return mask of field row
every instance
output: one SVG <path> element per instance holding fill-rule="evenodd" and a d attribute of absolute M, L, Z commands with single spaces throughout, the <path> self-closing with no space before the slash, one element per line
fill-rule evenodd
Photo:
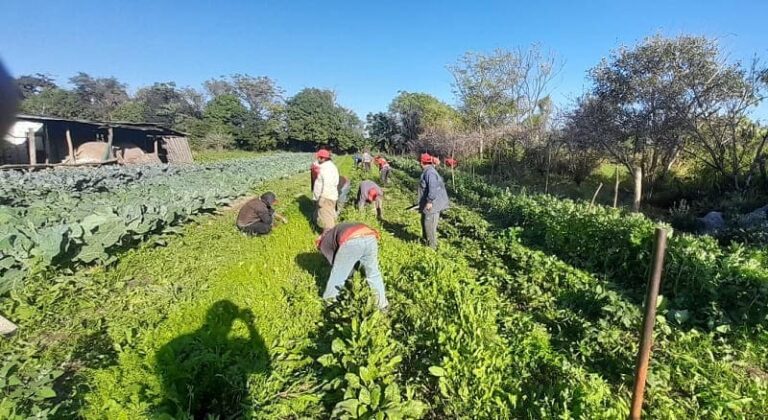
<path fill-rule="evenodd" d="M 284 153 L 264 157 L 203 165 L 126 167 L 111 168 L 52 170 L 30 173 L 3 172 L 1 181 L 4 204 L 0 204 L 0 293 L 4 293 L 20 283 L 27 276 L 56 267 L 60 268 L 86 264 L 112 262 L 118 250 L 131 246 L 154 235 L 174 232 L 176 228 L 198 214 L 212 211 L 246 192 L 251 185 L 265 180 L 287 176 L 306 169 L 310 161 L 309 155 Z"/>
<path fill-rule="evenodd" d="M 538 221 L 544 213 L 518 210 L 516 206 L 548 203 L 544 197 L 515 196 L 459 175 L 453 197 L 482 209 L 455 204 L 440 224 L 441 245 L 437 252 L 419 244 L 419 214 L 405 210 L 411 203 L 418 170 L 402 165 L 385 191 L 386 218 L 379 222 L 372 212 L 346 208 L 340 219 L 366 222 L 382 231 L 380 262 L 391 306 L 386 314 L 379 312 L 361 275 L 356 275 L 336 305 L 324 306 L 319 297 L 329 273 L 328 263 L 313 249 L 312 208 L 304 175 L 262 185 L 281 196 L 281 209 L 291 221 L 266 237 L 248 238 L 235 232 L 232 213 L 190 226 L 166 248 L 144 249 L 123 254 L 114 268 L 89 277 L 61 278 L 51 292 L 38 280 L 17 293 L 10 314 L 28 313 L 30 323 L 38 327 L 2 347 L 5 359 L 34 353 L 18 371 L 22 386 L 0 386 L 17 413 L 31 413 L 32 407 L 57 408 L 59 415 L 91 418 L 224 417 L 287 418 L 617 418 L 627 417 L 639 323 L 644 269 L 638 265 L 606 270 L 580 252 L 564 253 L 555 245 L 573 233 L 545 228 L 562 226 Z M 663 299 L 658 319 L 644 414 L 652 418 L 760 418 L 768 407 L 766 364 L 759 340 L 761 322 L 753 321 L 751 335 L 681 317 L 681 293 L 674 299 Z M 19 397 L 62 365 L 67 369 L 55 382 L 56 399 L 42 398 L 39 406 Z M 608 229 L 623 222 L 643 231 L 639 219 L 597 209 Z M 338 161 L 344 174 L 351 174 L 354 189 L 366 175 L 354 172 L 348 159 Z M 574 220 L 575 226 L 586 226 L 590 218 Z M 633 279 L 616 276 L 638 270 Z M 62 330 L 67 336 L 50 342 Z M 595 226 L 594 239 L 603 240 Z M 523 213 L 529 218 L 507 219 Z"/>

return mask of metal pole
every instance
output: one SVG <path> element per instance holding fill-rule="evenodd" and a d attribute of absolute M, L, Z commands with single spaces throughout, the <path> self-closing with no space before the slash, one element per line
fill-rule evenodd
<path fill-rule="evenodd" d="M 657 300 L 663 268 L 667 236 L 667 231 L 662 228 L 657 228 L 655 234 L 655 243 L 651 270 L 645 303 L 645 311 L 636 365 L 630 416 L 631 420 L 639 420 L 641 416 L 646 381 L 653 338 L 653 329 L 655 321 Z"/>

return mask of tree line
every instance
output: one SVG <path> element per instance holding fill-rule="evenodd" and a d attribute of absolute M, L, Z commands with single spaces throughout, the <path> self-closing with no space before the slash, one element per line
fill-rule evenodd
<path fill-rule="evenodd" d="M 742 190 L 760 185 L 768 186 L 765 145 L 768 140 L 768 130 L 750 115 L 765 100 L 768 83 L 768 69 L 757 57 L 748 62 L 732 61 L 715 39 L 699 36 L 666 37 L 657 35 L 612 51 L 588 72 L 589 89 L 569 107 L 556 110 L 551 101 L 552 83 L 562 66 L 559 56 L 536 45 L 526 49 L 498 50 L 488 53 L 467 53 L 447 68 L 454 80 L 453 84 L 457 105 L 452 107 L 426 94 L 400 93 L 386 111 L 367 115 L 368 131 L 372 139 L 384 150 L 428 150 L 438 154 L 480 159 L 487 163 L 507 168 L 522 166 L 544 174 L 561 173 L 579 184 L 602 162 L 611 162 L 624 166 L 634 179 L 635 208 L 659 186 L 668 181 L 673 168 L 684 168 L 710 191 Z"/>
<path fill-rule="evenodd" d="M 240 74 L 205 81 L 201 90 L 178 86 L 173 82 L 160 82 L 138 89 L 132 96 L 128 93 L 126 84 L 113 77 L 95 77 L 81 72 L 69 79 L 70 88 L 61 86 L 47 74 L 21 75 L 16 81 L 21 99 L 21 111 L 30 114 L 68 118 L 105 121 L 150 122 L 189 133 L 193 146 L 213 149 L 236 148 L 247 150 L 266 150 L 287 146 L 308 149 L 322 146 L 345 151 L 363 147 L 363 124 L 354 112 L 338 104 L 335 93 L 329 90 L 308 88 L 285 100 L 283 90 L 269 77 Z"/>
<path fill-rule="evenodd" d="M 313 148 L 324 146 L 347 152 L 369 146 L 390 153 L 427 151 L 443 156 L 476 159 L 496 168 L 525 168 L 544 174 L 561 174 L 580 184 L 600 163 L 609 162 L 624 166 L 635 179 L 636 203 L 670 178 L 674 168 L 684 167 L 711 190 L 742 189 L 768 185 L 765 145 L 768 140 L 768 130 L 750 115 L 765 100 L 768 71 L 757 57 L 748 62 L 732 61 L 714 38 L 686 35 L 667 37 L 657 35 L 614 50 L 587 72 L 588 90 L 569 106 L 557 108 L 550 97 L 563 62 L 558 54 L 538 46 L 464 54 L 446 68 L 452 76 L 455 104 L 448 104 L 427 93 L 399 92 L 384 111 L 368 114 L 363 123 L 354 112 L 339 105 L 332 91 L 307 87 L 286 100 L 283 90 L 269 77 L 240 74 L 207 80 L 199 90 L 166 82 L 140 88 L 132 96 L 116 78 L 96 78 L 82 72 L 69 79 L 71 88 L 62 87 L 44 73 L 18 77 L 23 112 L 71 118 L 155 122 L 189 133 L 194 145 L 201 147 L 264 150 L 286 146 Z"/>

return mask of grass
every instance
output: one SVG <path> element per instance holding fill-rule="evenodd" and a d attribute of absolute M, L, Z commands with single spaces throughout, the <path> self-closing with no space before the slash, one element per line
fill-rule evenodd
<path fill-rule="evenodd" d="M 314 247 L 316 232 L 309 220 L 314 206 L 308 194 L 308 176 L 304 174 L 260 185 L 254 195 L 272 189 L 279 197 L 278 210 L 290 220 L 265 237 L 243 237 L 234 227 L 235 212 L 229 209 L 186 226 L 182 233 L 125 253 L 115 266 L 31 281 L 1 305 L 0 311 L 21 321 L 22 329 L 12 340 L 0 343 L 2 357 L 19 359 L 21 372 L 64 371 L 52 384 L 62 405 L 53 417 L 115 418 L 201 418 L 209 414 L 227 418 L 328 418 L 339 397 L 325 389 L 327 372 L 315 363 L 317 351 L 330 346 L 325 336 L 332 319 L 320 298 L 330 267 Z M 533 267 L 541 260 L 554 274 L 505 263 L 502 252 L 486 245 L 493 231 L 479 213 L 457 205 L 442 222 L 441 234 L 445 235 L 437 252 L 418 244 L 420 228 L 418 214 L 404 210 L 412 201 L 415 180 L 395 170 L 393 184 L 385 188 L 385 222 L 376 221 L 372 209 L 353 209 L 355 190 L 341 220 L 359 220 L 381 230 L 380 262 L 391 307 L 383 323 L 390 332 L 385 341 L 403 358 L 395 376 L 401 388 L 427 404 L 432 418 L 546 417 L 602 414 L 606 417 L 626 417 L 634 343 L 628 343 L 636 328 L 618 329 L 598 305 L 582 314 L 570 307 L 583 296 L 605 293 L 590 274 L 577 272 L 554 258 L 519 246 L 508 249 L 530 258 Z M 680 411 L 717 417 L 720 401 L 747 406 L 746 413 L 759 407 L 764 397 L 751 402 L 741 397 L 764 395 L 764 385 L 733 376 L 743 354 L 762 354 L 755 350 L 713 350 L 715 336 L 688 335 L 657 351 L 656 360 L 664 360 L 669 369 L 652 371 L 649 399 L 649 412 L 661 416 Z M 362 177 L 346 157 L 337 160 L 342 174 L 351 175 L 354 188 Z M 616 318 L 624 319 L 627 308 L 631 303 L 619 301 Z M 341 331 L 354 331 L 357 320 L 337 326 Z M 701 361 L 729 354 L 736 361 Z M 599 355 L 622 367 L 619 371 L 597 359 Z M 763 360 L 754 360 L 753 370 L 762 375 Z M 440 378 L 428 374 L 436 365 L 442 372 Z M 504 240 L 497 238 L 494 245 L 505 249 Z M 690 395 L 676 394 L 688 386 Z"/>

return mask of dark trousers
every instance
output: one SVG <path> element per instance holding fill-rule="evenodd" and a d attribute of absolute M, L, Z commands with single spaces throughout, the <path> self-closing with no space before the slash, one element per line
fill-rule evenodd
<path fill-rule="evenodd" d="M 251 235 L 261 235 L 269 233 L 272 229 L 272 225 L 270 224 L 260 222 L 256 222 L 249 225 L 243 227 L 239 227 L 240 230 L 245 233 Z"/>
<path fill-rule="evenodd" d="M 422 213 L 421 218 L 422 234 L 423 238 L 430 247 L 434 249 L 437 247 L 437 229 L 440 213 L 438 212 L 434 212 L 432 213 Z"/>

